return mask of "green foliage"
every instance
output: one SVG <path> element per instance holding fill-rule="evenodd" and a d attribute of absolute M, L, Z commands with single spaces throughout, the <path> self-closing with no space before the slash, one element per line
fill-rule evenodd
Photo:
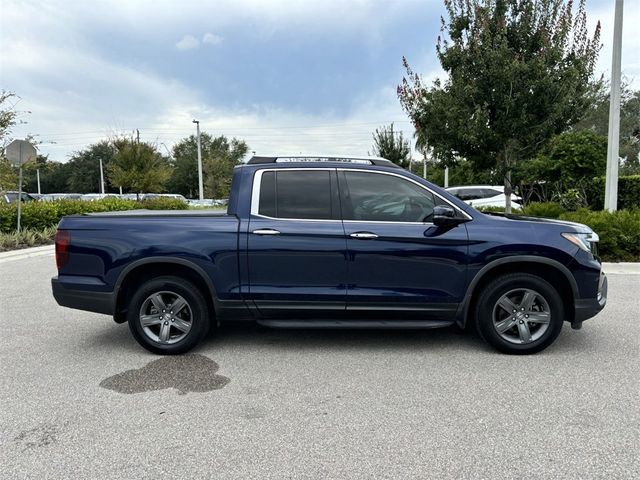
<path fill-rule="evenodd" d="M 566 220 L 585 224 L 594 230 L 600 236 L 599 251 L 603 261 L 640 261 L 640 210 L 623 210 L 614 212 L 600 211 L 592 211 L 585 208 L 574 212 L 567 212 L 560 215 L 560 220 Z"/>
<path fill-rule="evenodd" d="M 25 229 L 18 232 L 4 233 L 0 232 L 0 251 L 20 249 L 40 245 L 53 243 L 56 231 L 56 226 L 52 226 L 41 230 Z"/>
<path fill-rule="evenodd" d="M 68 191 L 68 183 L 71 177 L 78 178 L 81 168 L 76 173 L 77 164 L 63 163 L 48 160 L 47 156 L 38 155 L 36 159 L 27 163 L 23 167 L 23 190 L 27 192 L 34 193 L 38 191 L 37 186 L 37 172 L 39 169 L 40 175 L 41 193 L 60 193 Z M 93 179 L 84 177 L 83 181 L 87 182 Z"/>
<path fill-rule="evenodd" d="M 17 189 L 18 177 L 14 169 L 6 158 L 0 156 L 0 191 L 7 190 L 13 190 Z"/>
<path fill-rule="evenodd" d="M 56 226 L 63 216 L 77 214 L 97 212 L 117 211 L 137 209 L 168 210 L 188 209 L 187 205 L 180 200 L 168 198 L 161 198 L 138 201 L 110 197 L 100 200 L 92 201 L 70 200 L 61 200 L 50 202 L 26 202 L 22 204 L 21 224 L 23 228 L 41 230 L 52 226 Z M 0 232 L 8 233 L 15 230 L 17 221 L 17 203 L 10 204 L 0 204 Z"/>
<path fill-rule="evenodd" d="M 384 126 L 379 129 L 376 129 L 373 135 L 374 144 L 373 147 L 373 155 L 387 159 L 404 168 L 408 168 L 410 161 L 410 157 L 411 151 L 409 141 L 403 137 L 403 133 L 394 131 L 394 124 L 392 123 L 388 126 Z"/>
<path fill-rule="evenodd" d="M 117 152 L 112 143 L 108 139 L 92 144 L 83 150 L 74 153 L 71 157 L 69 161 L 64 164 L 58 164 L 57 169 L 51 168 L 51 174 L 59 174 L 53 182 L 56 188 L 52 190 L 43 189 L 43 192 L 52 193 L 60 192 L 81 193 L 96 193 L 100 192 L 100 160 L 102 160 L 105 173 L 114 159 Z M 67 177 L 67 189 L 60 189 L 62 181 L 64 183 L 64 177 Z M 109 178 L 105 176 L 105 184 Z M 116 188 L 121 185 L 115 184 Z"/>
<path fill-rule="evenodd" d="M 640 174 L 640 90 L 631 91 L 628 84 L 623 83 L 621 94 L 620 125 L 619 157 L 625 159 L 620 170 L 620 175 Z M 610 93 L 605 91 L 600 93 L 593 103 L 586 116 L 573 127 L 578 130 L 591 130 L 603 136 L 608 136 Z"/>
<path fill-rule="evenodd" d="M 152 210 L 184 210 L 189 208 L 187 203 L 181 200 L 173 198 L 163 197 L 157 197 L 159 198 L 146 199 L 136 203 L 139 205 L 135 208 L 142 208 Z"/>
<path fill-rule="evenodd" d="M 623 209 L 640 208 L 640 175 L 633 175 L 629 176 L 620 176 L 618 183 L 618 209 L 623 210 Z M 590 208 L 594 210 L 602 210 L 604 207 L 605 181 L 605 176 L 592 179 L 584 188 L 587 202 Z"/>
<path fill-rule="evenodd" d="M 533 202 L 523 208 L 523 214 L 528 216 L 532 216 L 555 219 L 559 218 L 564 211 L 563 207 L 559 203 L 551 202 Z"/>
<path fill-rule="evenodd" d="M 576 186 L 578 184 L 604 174 L 606 169 L 607 143 L 607 137 L 590 130 L 564 132 L 551 138 L 540 154 L 530 161 L 522 164 L 515 175 L 526 182 L 559 182 L 564 188 Z"/>
<path fill-rule="evenodd" d="M 121 186 L 125 191 L 138 193 L 145 192 L 161 192 L 172 174 L 166 159 L 157 151 L 155 146 L 145 142 L 140 143 L 128 138 L 122 138 L 111 142 L 116 152 L 112 160 L 106 168 L 108 179 L 113 186 Z"/>
<path fill-rule="evenodd" d="M 590 39 L 587 33 L 584 0 L 580 0 L 577 13 L 572 12 L 573 1 L 526 2 L 515 0 L 444 0 L 449 19 L 443 19 L 443 30 L 448 38 L 438 41 L 437 52 L 440 63 L 448 76 L 445 81 L 436 80 L 431 86 L 424 85 L 421 77 L 403 59 L 407 74 L 398 88 L 399 100 L 415 126 L 420 140 L 431 148 L 437 158 L 449 161 L 462 157 L 475 164 L 478 169 L 502 169 L 505 173 L 520 161 L 531 158 L 550 137 L 563 131 L 581 119 L 593 98 L 592 75 L 599 48 L 600 24 Z M 510 183 L 505 178 L 505 194 L 512 192 Z"/>
<path fill-rule="evenodd" d="M 532 203 L 516 214 L 521 215 L 565 220 L 585 224 L 594 230 L 600 236 L 599 251 L 602 260 L 614 262 L 623 261 L 640 261 L 640 209 L 620 210 L 615 212 L 599 211 L 593 211 L 583 208 L 576 211 L 565 211 L 559 203 L 548 202 L 544 203 Z M 480 209 L 484 212 L 501 212 L 505 209 L 500 207 Z"/>
<path fill-rule="evenodd" d="M 449 164 L 449 186 L 476 185 L 493 185 L 500 184 L 502 180 L 501 175 L 494 171 L 488 169 L 479 171 L 475 170 L 474 166 L 471 162 L 461 159 Z M 445 167 L 445 163 L 431 160 L 427 162 L 427 180 L 437 185 L 444 186 Z M 422 172 L 421 164 L 418 172 Z"/>
<path fill-rule="evenodd" d="M 554 199 L 564 209 L 568 211 L 573 211 L 577 210 L 581 208 L 586 208 L 587 206 L 585 195 L 578 189 L 571 188 L 555 196 Z"/>
<path fill-rule="evenodd" d="M 17 114 L 15 110 L 15 104 L 13 102 L 17 97 L 14 93 L 1 90 L 0 93 L 0 147 L 3 147 L 12 126 L 16 124 Z"/>
<path fill-rule="evenodd" d="M 239 164 L 248 151 L 248 146 L 244 141 L 234 138 L 230 140 L 223 135 L 215 137 L 205 132 L 201 132 L 201 153 L 203 162 L 204 194 L 206 198 L 222 198 L 228 196 L 234 166 Z M 173 148 L 174 166 L 174 171 L 168 186 L 169 190 L 173 193 L 178 193 L 190 198 L 198 197 L 197 148 L 197 140 L 194 134 L 177 143 Z"/>

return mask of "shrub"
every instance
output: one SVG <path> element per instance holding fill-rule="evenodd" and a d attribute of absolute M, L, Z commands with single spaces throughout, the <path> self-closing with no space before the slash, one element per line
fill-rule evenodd
<path fill-rule="evenodd" d="M 640 261 L 640 210 L 623 210 L 614 212 L 600 211 L 592 211 L 585 208 L 574 212 L 564 212 L 559 219 L 582 223 L 593 229 L 600 237 L 599 249 L 603 261 Z"/>
<path fill-rule="evenodd" d="M 524 215 L 548 218 L 557 219 L 565 211 L 562 206 L 558 203 L 554 202 L 533 202 L 523 208 L 523 213 Z"/>
<path fill-rule="evenodd" d="M 189 207 L 180 200 L 168 198 L 160 198 L 141 201 L 127 200 L 111 197 L 100 200 L 92 201 L 70 200 L 61 200 L 50 202 L 27 202 L 22 204 L 21 225 L 24 229 L 42 230 L 48 227 L 56 226 L 62 217 L 67 215 L 97 212 L 130 210 L 143 208 L 152 209 L 185 209 Z M 0 204 L 0 232 L 12 232 L 16 229 L 17 217 L 17 204 Z"/>
<path fill-rule="evenodd" d="M 618 190 L 618 203 L 617 208 L 620 210 L 640 207 L 640 175 L 632 175 L 630 176 L 623 176 L 619 177 Z M 592 210 L 602 210 L 604 206 L 605 184 L 605 177 L 598 177 L 584 186 L 588 204 Z"/>
<path fill-rule="evenodd" d="M 57 227 L 53 226 L 42 230 L 21 230 L 20 232 L 0 233 L 0 251 L 31 247 L 44 244 L 49 244 L 53 242 Z"/>
<path fill-rule="evenodd" d="M 143 208 L 153 210 L 179 210 L 188 209 L 188 205 L 183 201 L 178 199 L 166 197 L 157 197 L 157 198 L 142 200 L 140 203 L 139 201 L 140 207 L 137 208 Z"/>

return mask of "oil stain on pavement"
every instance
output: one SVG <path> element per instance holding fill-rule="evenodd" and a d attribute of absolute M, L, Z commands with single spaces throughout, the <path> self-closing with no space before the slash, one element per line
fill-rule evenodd
<path fill-rule="evenodd" d="M 173 388 L 178 390 L 181 395 L 190 392 L 205 392 L 220 389 L 229 383 L 230 379 L 216 373 L 219 368 L 218 364 L 204 355 L 196 354 L 186 354 L 188 355 L 164 357 L 153 361 L 139 369 L 128 370 L 122 373 L 106 378 L 100 383 L 101 387 L 121 393 L 130 394 Z"/>

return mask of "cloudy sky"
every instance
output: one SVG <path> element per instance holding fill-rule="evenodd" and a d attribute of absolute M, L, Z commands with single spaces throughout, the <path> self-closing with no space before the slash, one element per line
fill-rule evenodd
<path fill-rule="evenodd" d="M 195 131 L 191 119 L 198 118 L 204 131 L 243 138 L 258 154 L 312 152 L 366 154 L 371 148 L 371 132 L 378 126 L 393 122 L 410 137 L 413 133 L 394 92 L 403 74 L 400 58 L 405 54 L 414 68 L 429 79 L 442 75 L 434 51 L 442 10 L 442 0 L 215 0 L 204 1 L 128 0 L 60 1 L 0 0 L 0 88 L 17 93 L 22 98 L 17 106 L 25 123 L 14 128 L 15 138 L 35 133 L 42 142 L 40 151 L 64 162 L 72 152 L 115 133 L 129 133 L 138 128 L 142 139 L 159 143 L 161 150 Z M 623 39 L 623 73 L 640 89 L 640 36 L 636 33 L 640 20 L 640 0 L 626 0 Z M 603 45 L 598 71 L 610 72 L 614 0 L 587 0 L 590 27 L 601 20 Z"/>

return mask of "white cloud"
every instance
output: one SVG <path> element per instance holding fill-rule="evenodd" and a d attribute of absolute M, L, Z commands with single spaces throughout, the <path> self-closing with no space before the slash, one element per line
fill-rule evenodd
<path fill-rule="evenodd" d="M 183 51 L 195 49 L 199 47 L 200 43 L 198 39 L 191 35 L 185 35 L 181 40 L 177 42 L 175 46 L 179 50 Z"/>
<path fill-rule="evenodd" d="M 214 45 L 218 45 L 222 43 L 223 39 L 223 37 L 219 35 L 213 34 L 208 32 L 203 35 L 203 37 L 202 42 L 208 44 Z"/>

